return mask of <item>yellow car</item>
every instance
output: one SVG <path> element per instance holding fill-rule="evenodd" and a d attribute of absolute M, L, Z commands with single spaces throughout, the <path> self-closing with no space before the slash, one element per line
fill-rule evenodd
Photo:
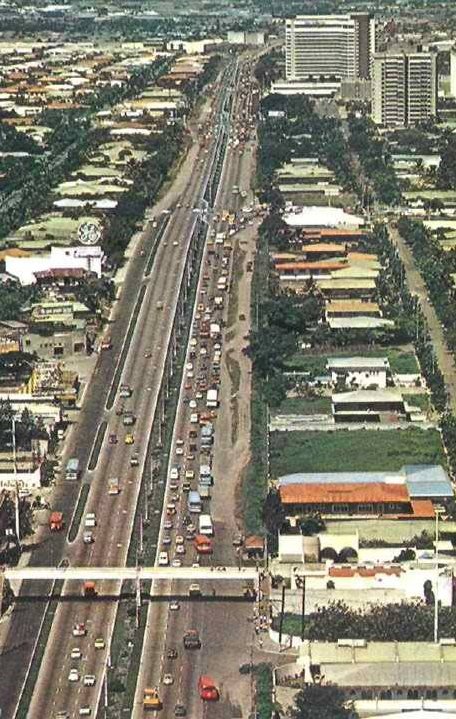
<path fill-rule="evenodd" d="M 129 433 L 127 433 L 124 440 L 126 445 L 130 445 L 134 444 L 134 438 L 133 434 Z"/>

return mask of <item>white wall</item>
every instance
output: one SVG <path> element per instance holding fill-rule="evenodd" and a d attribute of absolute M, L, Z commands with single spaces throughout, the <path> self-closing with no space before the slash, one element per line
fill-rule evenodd
<path fill-rule="evenodd" d="M 5 269 L 7 273 L 17 278 L 22 285 L 28 285 L 36 283 L 35 272 L 53 269 L 82 268 L 93 272 L 101 278 L 103 253 L 101 247 L 97 246 L 88 247 L 78 246 L 73 247 L 51 247 L 51 253 L 44 255 L 34 255 L 27 257 L 21 257 L 5 256 Z"/>

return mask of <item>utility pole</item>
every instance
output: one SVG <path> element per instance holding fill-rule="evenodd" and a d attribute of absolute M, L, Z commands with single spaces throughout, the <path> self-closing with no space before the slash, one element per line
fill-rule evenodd
<path fill-rule="evenodd" d="M 282 641 L 283 621 L 284 617 L 285 603 L 285 595 L 286 589 L 284 584 L 282 587 L 281 609 L 280 613 L 279 634 L 279 646 L 281 645 Z"/>
<path fill-rule="evenodd" d="M 15 487 L 15 528 L 18 545 L 20 542 L 20 526 L 19 503 L 19 489 L 17 477 L 17 466 L 16 443 L 16 427 L 15 418 L 13 414 L 11 421 L 12 427 L 11 426 L 12 440 L 13 466 L 14 481 Z"/>
<path fill-rule="evenodd" d="M 434 597 L 434 643 L 438 643 L 439 640 L 438 636 L 439 632 L 439 601 L 438 597 L 439 581 L 439 567 L 438 563 L 439 557 L 439 508 L 436 506 L 435 513 L 435 565 L 436 573 Z"/>
<path fill-rule="evenodd" d="M 305 625 L 305 610 L 306 588 L 306 577 L 307 576 L 303 575 L 302 580 L 302 592 L 301 615 L 301 640 L 304 641 Z"/>

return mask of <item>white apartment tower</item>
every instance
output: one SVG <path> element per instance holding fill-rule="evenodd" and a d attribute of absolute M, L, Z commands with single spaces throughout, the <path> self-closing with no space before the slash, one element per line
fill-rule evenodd
<path fill-rule="evenodd" d="M 375 50 L 375 20 L 367 13 L 354 13 L 349 15 L 305 15 L 286 20 L 286 77 L 288 81 L 304 80 L 310 77 L 335 77 L 341 79 L 369 78 L 372 54 Z"/>
<path fill-rule="evenodd" d="M 375 123 L 387 127 L 394 127 L 413 126 L 437 114 L 437 79 L 436 56 L 431 53 L 416 53 L 407 55 L 402 54 L 382 54 L 374 55 L 372 73 L 372 117 Z"/>

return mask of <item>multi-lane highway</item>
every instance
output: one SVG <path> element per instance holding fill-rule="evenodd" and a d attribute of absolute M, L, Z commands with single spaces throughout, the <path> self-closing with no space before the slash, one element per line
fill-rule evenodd
<path fill-rule="evenodd" d="M 216 145 L 220 138 L 220 130 L 214 130 L 209 144 L 201 152 L 181 202 L 174 210 L 157 251 L 152 274 L 142 276 L 137 284 L 145 286 L 144 298 L 122 375 L 122 383 L 132 387 L 132 395 L 124 404 L 137 417 L 133 430 L 134 445 L 124 444 L 128 429 L 123 426 L 122 417 L 116 413 L 118 399 L 112 408 L 105 404 L 99 420 L 108 424 L 96 467 L 90 477 L 91 487 L 85 511 L 96 512 L 97 525 L 94 530 L 95 542 L 87 545 L 82 540 L 83 526 L 74 541 L 66 548 L 65 555 L 72 565 L 113 566 L 125 563 L 139 489 L 139 480 L 155 410 L 177 302 L 177 292 L 187 267 L 187 257 L 197 218 L 193 208 L 199 206 L 211 176 Z M 99 699 L 111 632 L 115 614 L 115 605 L 111 603 L 97 604 L 82 603 L 61 603 L 53 623 L 39 677 L 28 714 L 32 717 L 54 717 L 60 711 L 68 712 L 69 716 L 77 716 L 81 707 L 89 706 L 94 712 Z M 231 192 L 233 185 L 239 182 L 241 162 L 237 152 L 223 179 L 224 192 Z M 85 623 L 89 635 L 78 640 L 71 635 L 74 622 Z M 107 495 L 108 482 L 111 477 L 119 477 L 121 492 L 116 496 Z M 221 83 L 215 114 L 220 115 L 221 104 L 226 92 L 225 83 Z M 83 675 L 95 675 L 95 687 L 85 687 L 82 681 Z M 129 466 L 132 451 L 139 453 L 140 465 L 137 469 Z M 67 583 L 63 593 L 79 593 L 81 586 Z M 71 658 L 71 651 L 77 647 L 81 650 L 81 659 Z M 71 669 L 77 669 L 78 679 L 73 682 L 68 681 Z M 95 640 L 104 638 L 105 648 L 95 649 Z M 230 551 L 230 564 L 234 558 Z M 111 588 L 103 586 L 105 592 Z"/>
<path fill-rule="evenodd" d="M 253 144 L 248 137 L 251 132 L 252 86 L 251 69 L 247 63 L 240 75 L 238 92 L 234 104 L 230 145 L 215 206 L 209 241 L 204 258 L 187 357 L 186 371 L 183 377 L 169 465 L 169 478 L 178 467 L 180 481 L 169 481 L 168 499 L 176 504 L 176 514 L 171 519 L 163 515 L 160 550 L 169 552 L 170 560 L 180 558 L 185 564 L 237 565 L 241 558 L 233 544 L 237 531 L 234 503 L 227 500 L 226 484 L 233 480 L 229 466 L 214 478 L 210 499 L 203 499 L 203 512 L 210 513 L 214 524 L 213 555 L 198 557 L 185 525 L 190 519 L 198 526 L 198 514 L 188 512 L 188 494 L 183 490 L 186 471 L 194 472 L 197 478 L 201 464 L 216 464 L 217 441 L 209 450 L 201 446 L 201 429 L 210 422 L 217 436 L 217 410 L 208 413 L 205 403 L 207 388 L 216 387 L 220 390 L 220 401 L 229 406 L 229 389 L 220 386 L 218 351 L 223 353 L 223 337 L 207 337 L 203 327 L 206 322 L 224 325 L 227 316 L 229 288 L 224 297 L 224 306 L 216 305 L 214 298 L 223 294 L 218 288 L 219 280 L 226 275 L 228 289 L 233 274 L 232 245 L 236 238 L 230 237 L 228 216 L 242 216 L 241 208 L 250 189 Z M 156 582 L 153 591 L 162 596 L 173 595 L 187 596 L 176 605 L 163 602 L 150 604 L 133 716 L 138 719 L 144 715 L 143 701 L 145 688 L 157 687 L 163 704 L 163 716 L 170 717 L 184 712 L 191 717 L 215 716 L 220 717 L 245 716 L 251 709 L 251 679 L 239 674 L 239 665 L 251 661 L 253 646 L 252 604 L 243 601 L 243 582 L 229 592 L 217 582 L 199 581 L 202 598 L 188 598 L 188 586 L 181 582 Z M 208 707 L 201 700 L 197 691 L 198 678 L 209 673 L 215 680 L 221 692 L 220 701 Z M 190 629 L 197 629 L 201 640 L 201 650 L 184 649 L 183 636 Z M 226 236 L 224 244 L 216 242 L 220 232 Z M 178 552 L 184 537 L 185 554 Z M 200 422 L 194 423 L 195 412 Z"/>

